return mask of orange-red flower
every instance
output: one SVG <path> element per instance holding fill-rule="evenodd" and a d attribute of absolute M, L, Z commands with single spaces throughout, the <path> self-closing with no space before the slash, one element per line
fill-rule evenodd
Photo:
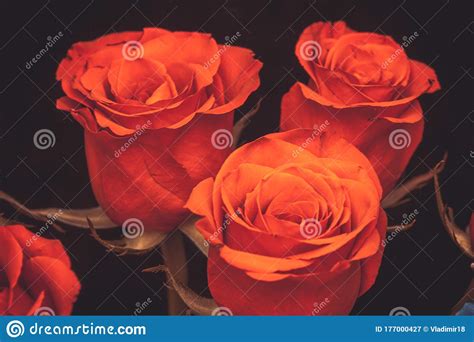
<path fill-rule="evenodd" d="M 49 240 L 32 233 L 23 226 L 0 226 L 0 315 L 31 315 L 35 314 L 44 315 L 70 315 L 73 305 L 80 290 L 80 283 L 71 268 L 70 260 L 62 244 L 56 240 Z"/>
<path fill-rule="evenodd" d="M 259 85 L 258 73 L 262 64 L 254 59 L 252 51 L 229 45 L 219 45 L 210 35 L 194 32 L 172 32 L 157 28 L 146 28 L 141 32 L 129 32 L 109 34 L 93 41 L 74 44 L 58 68 L 57 77 L 66 95 L 57 102 L 58 108 L 70 112 L 84 127 L 87 159 L 92 186 L 98 202 L 114 222 L 121 223 L 132 217 L 142 220 L 146 228 L 167 231 L 173 229 L 181 220 L 185 212 L 182 208 L 193 186 L 206 177 L 213 175 L 231 149 L 216 142 L 215 132 L 222 132 L 229 141 L 233 123 L 233 113 Z"/>
<path fill-rule="evenodd" d="M 360 151 L 343 139 L 306 130 L 292 130 L 287 132 L 267 135 L 234 151 L 223 164 L 216 177 L 204 180 L 194 188 L 187 205 L 191 211 L 204 217 L 197 222 L 197 227 L 209 243 L 208 282 L 213 297 L 219 305 L 227 307 L 235 314 L 268 315 L 311 315 L 348 314 L 357 298 L 371 287 L 378 273 L 383 251 L 382 241 L 386 230 L 386 216 L 380 205 L 382 190 L 377 176 L 368 160 Z"/>
<path fill-rule="evenodd" d="M 415 32 L 405 39 L 401 46 L 390 37 L 374 33 L 356 32 L 346 26 L 344 22 L 329 23 L 317 22 L 306 28 L 298 40 L 295 51 L 299 61 L 311 78 L 307 85 L 298 81 L 282 99 L 281 130 L 297 128 L 312 128 L 327 120 L 330 124 L 330 129 L 336 131 L 364 152 L 372 163 L 378 174 L 385 192 L 392 188 L 406 167 L 422 137 L 424 123 L 422 109 L 417 99 L 421 94 L 434 92 L 440 88 L 435 72 L 425 64 L 408 58 L 404 49 L 415 41 L 419 34 Z"/>

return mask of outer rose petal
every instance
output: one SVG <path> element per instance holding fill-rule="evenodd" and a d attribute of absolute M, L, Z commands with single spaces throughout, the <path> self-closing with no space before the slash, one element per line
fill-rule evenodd
<path fill-rule="evenodd" d="M 216 150 L 212 145 L 211 135 L 220 128 L 231 130 L 233 114 L 228 114 L 217 117 L 198 116 L 187 126 L 177 129 L 146 130 L 129 143 L 129 137 L 117 138 L 106 132 L 95 134 L 86 131 L 85 136 L 87 161 L 93 189 L 98 202 L 112 220 L 120 224 L 132 216 L 141 219 L 146 229 L 155 229 L 161 231 L 171 231 L 184 217 L 186 211 L 183 207 L 193 187 L 202 179 L 213 176 L 231 149 Z"/>
<path fill-rule="evenodd" d="M 362 151 L 371 162 L 379 177 L 385 194 L 392 189 L 405 169 L 412 155 L 421 141 L 424 123 L 422 119 L 421 107 L 417 101 L 402 105 L 391 107 L 378 107 L 334 108 L 322 105 L 317 102 L 308 99 L 302 92 L 299 84 L 295 84 L 282 99 L 281 118 L 281 130 L 309 127 L 320 127 L 326 120 L 330 123 L 324 131 L 339 134 Z M 395 149 L 390 145 L 389 136 L 396 129 L 402 129 L 407 131 L 410 137 L 411 143 L 403 149 Z M 398 117 L 390 117 L 391 114 L 398 115 Z"/>
<path fill-rule="evenodd" d="M 93 113 L 90 109 L 86 107 L 82 107 L 82 105 L 72 100 L 65 96 L 60 98 L 56 101 L 56 105 L 58 109 L 70 112 L 73 117 L 80 123 L 83 128 L 88 130 L 92 132 L 98 132 L 99 128 L 95 119 Z"/>
<path fill-rule="evenodd" d="M 62 244 L 59 240 L 51 240 L 38 236 L 22 226 L 16 226 L 8 228 L 11 234 L 15 237 L 18 243 L 22 247 L 24 255 L 28 258 L 39 256 L 46 256 L 57 259 L 64 263 L 67 267 L 71 266 L 70 260 Z"/>
<path fill-rule="evenodd" d="M 419 96 L 425 92 L 432 93 L 436 91 L 442 89 L 436 75 L 435 71 L 430 67 L 421 62 L 415 60 L 411 60 L 411 78 L 408 87 L 405 92 L 409 95 L 414 95 Z"/>
<path fill-rule="evenodd" d="M 227 48 L 221 56 L 221 65 L 218 72 L 218 76 L 222 85 L 222 89 L 215 88 L 215 98 L 222 98 L 225 103 L 205 112 L 211 114 L 221 114 L 231 111 L 240 106 L 246 101 L 249 95 L 259 87 L 260 81 L 258 74 L 263 65 L 260 61 L 256 60 L 252 51 L 247 49 L 232 46 Z"/>
<path fill-rule="evenodd" d="M 33 315 L 38 308 L 42 305 L 45 295 L 43 291 L 35 300 L 28 293 L 19 286 L 15 287 L 11 293 L 8 289 L 4 288 L 0 288 L 0 315 Z"/>
<path fill-rule="evenodd" d="M 21 228 L 21 226 L 7 226 L 5 227 L 0 227 L 0 246 L 2 246 L 2 250 L 0 252 L 0 286 L 7 284 L 9 289 L 13 289 L 18 282 L 21 273 L 23 262 L 23 251 L 13 235 L 8 231 L 11 229 Z"/>
<path fill-rule="evenodd" d="M 11 305 L 8 309 L 8 315 L 34 315 L 39 308 L 44 305 L 45 295 L 44 291 L 39 293 L 40 294 L 33 298 L 27 291 L 20 287 L 16 287 L 14 290 L 13 301 Z"/>
<path fill-rule="evenodd" d="M 361 284 L 359 292 L 359 296 L 363 295 L 367 290 L 371 288 L 374 283 L 379 272 L 384 250 L 384 244 L 380 243 L 379 249 L 377 253 L 361 262 L 361 269 L 362 273 L 361 280 Z M 385 213 L 381 208 L 377 224 L 377 229 L 381 240 L 385 239 L 387 223 L 387 218 Z"/>
<path fill-rule="evenodd" d="M 57 315 L 69 315 L 71 311 L 80 289 L 80 284 L 75 274 L 70 269 L 70 268 L 60 261 L 49 257 L 38 256 L 28 260 L 25 264 L 23 278 L 29 292 L 39 296 L 44 291 L 46 295 L 45 300 L 45 304 L 53 309 Z"/>
<path fill-rule="evenodd" d="M 217 247 L 211 247 L 209 251 L 208 268 L 208 279 L 209 287 L 213 297 L 219 305 L 231 308 L 232 312 L 237 315 L 311 315 L 318 304 L 326 302 L 327 304 L 322 311 L 316 314 L 321 315 L 344 315 L 350 312 L 358 295 L 361 276 L 359 265 L 355 263 L 349 267 L 338 271 L 306 276 L 292 276 L 279 281 L 269 282 L 254 280 L 242 271 L 226 263 L 219 255 Z"/>
<path fill-rule="evenodd" d="M 34 315 L 37 309 L 38 310 L 41 306 L 45 298 L 45 293 L 44 291 L 40 292 L 40 293 L 35 300 L 35 301 L 28 311 L 27 315 Z"/>
<path fill-rule="evenodd" d="M 208 219 L 212 219 L 212 192 L 214 181 L 212 177 L 209 177 L 197 184 L 192 191 L 187 203 L 185 207 L 191 210 L 198 215 L 206 217 Z"/>

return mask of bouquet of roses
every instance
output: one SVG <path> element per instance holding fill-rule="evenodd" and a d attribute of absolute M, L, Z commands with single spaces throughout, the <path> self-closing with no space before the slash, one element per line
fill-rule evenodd
<path fill-rule="evenodd" d="M 211 35 L 197 32 L 173 32 L 159 28 L 146 28 L 139 32 L 112 33 L 89 42 L 75 43 L 60 64 L 56 76 L 65 95 L 57 100 L 57 108 L 70 113 L 83 127 L 85 150 L 91 185 L 99 207 L 87 209 L 29 209 L 3 192 L 1 197 L 22 213 L 61 229 L 60 224 L 89 229 L 98 242 L 116 253 L 146 253 L 160 247 L 164 263 L 146 271 L 165 271 L 170 289 L 170 314 L 187 312 L 220 315 L 340 315 L 349 313 L 358 298 L 376 282 L 388 233 L 401 228 L 389 226 L 385 211 L 405 202 L 407 194 L 434 179 L 436 185 L 444 160 L 427 173 L 396 186 L 422 138 L 424 123 L 419 96 L 441 89 L 435 71 L 423 63 L 409 58 L 401 45 L 388 36 L 369 32 L 357 32 L 342 22 L 317 22 L 304 29 L 295 47 L 295 56 L 310 78 L 296 82 L 281 100 L 280 132 L 266 135 L 240 146 L 239 137 L 252 115 L 279 115 L 275 113 L 259 113 L 258 106 L 234 124 L 234 114 L 260 85 L 259 72 L 263 65 L 250 50 L 236 46 L 233 37 L 220 45 Z M 4 314 L 70 314 L 80 288 L 79 281 L 70 268 L 70 260 L 59 241 L 46 239 L 8 218 L 2 218 L 0 261 L 0 311 Z M 182 243 L 183 234 L 208 258 L 207 279 L 212 298 L 203 297 L 187 286 L 186 261 Z M 454 240 L 467 255 L 473 256 L 470 236 L 454 224 L 452 211 L 444 205 L 438 188 L 437 197 L 442 220 Z M 102 230 L 120 227 L 122 239 L 104 240 Z M 400 229 L 411 228 L 413 221 Z"/>

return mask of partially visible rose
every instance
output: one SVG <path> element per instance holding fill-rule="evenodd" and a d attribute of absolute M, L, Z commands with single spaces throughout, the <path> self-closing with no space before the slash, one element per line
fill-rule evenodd
<path fill-rule="evenodd" d="M 243 104 L 251 93 L 259 87 L 258 73 L 262 65 L 249 49 L 228 45 L 219 45 L 210 35 L 196 32 L 172 32 L 157 28 L 146 28 L 141 32 L 126 32 L 109 34 L 93 41 L 74 44 L 58 68 L 57 75 L 67 96 L 58 99 L 57 108 L 70 112 L 85 129 L 86 152 L 91 182 L 97 200 L 113 221 L 120 224 L 132 217 L 142 221 L 146 229 L 169 231 L 181 221 L 186 213 L 183 206 L 191 190 L 200 180 L 213 175 L 231 150 L 230 144 L 222 146 L 214 142 L 216 132 L 232 133 L 234 110 Z"/>
<path fill-rule="evenodd" d="M 469 224 L 468 229 L 470 235 L 471 243 L 471 249 L 474 253 L 474 211 L 471 215 Z"/>
<path fill-rule="evenodd" d="M 386 231 L 386 215 L 379 205 L 382 191 L 378 178 L 366 157 L 347 141 L 327 134 L 313 135 L 311 130 L 292 130 L 287 132 L 267 135 L 234 151 L 223 164 L 216 177 L 203 180 L 193 191 L 186 206 L 193 212 L 204 217 L 195 224 L 209 244 L 208 267 L 208 282 L 211 293 L 218 305 L 226 307 L 238 315 L 340 315 L 349 313 L 356 299 L 372 286 L 378 273 L 383 251 L 382 241 Z"/>
<path fill-rule="evenodd" d="M 60 241 L 46 239 L 31 232 L 24 227 L 19 225 L 0 227 L 0 315 L 26 315 L 43 314 L 70 315 L 80 290 L 80 283 L 71 268 L 70 260 Z"/>
<path fill-rule="evenodd" d="M 330 129 L 337 132 L 367 155 L 378 174 L 385 193 L 391 190 L 401 175 L 422 138 L 424 122 L 422 109 L 417 99 L 424 93 L 431 93 L 441 88 L 436 75 L 432 68 L 420 62 L 408 58 L 403 47 L 396 43 L 391 37 L 369 32 L 357 32 L 347 27 L 344 22 L 339 21 L 333 24 L 325 22 L 314 23 L 305 29 L 298 40 L 295 51 L 299 61 L 310 77 L 308 84 L 297 82 L 282 99 L 281 130 L 297 128 L 311 128 L 327 120 L 331 123 Z M 412 43 L 418 34 L 406 38 L 405 45 Z"/>

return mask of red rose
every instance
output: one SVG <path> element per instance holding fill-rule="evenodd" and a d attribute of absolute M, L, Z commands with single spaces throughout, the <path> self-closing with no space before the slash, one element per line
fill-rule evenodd
<path fill-rule="evenodd" d="M 121 223 L 132 217 L 142 220 L 146 228 L 167 231 L 173 229 L 186 215 L 183 206 L 192 188 L 201 180 L 214 174 L 230 151 L 234 112 L 259 85 L 258 73 L 262 64 L 253 58 L 251 50 L 232 46 L 241 34 L 235 35 L 224 45 L 218 45 L 210 35 L 196 32 L 172 32 L 157 28 L 146 28 L 141 32 L 127 32 L 110 34 L 93 41 L 74 44 L 58 68 L 57 76 L 67 96 L 58 100 L 57 108 L 68 111 L 84 126 L 87 161 L 93 190 L 99 203 L 113 221 Z"/>
<path fill-rule="evenodd" d="M 408 58 L 403 49 L 419 36 L 416 32 L 405 40 L 401 47 L 391 37 L 374 33 L 356 32 L 347 27 L 344 22 L 329 23 L 317 22 L 306 28 L 298 40 L 295 51 L 299 61 L 310 77 L 308 85 L 297 82 L 282 99 L 281 130 L 297 128 L 316 128 L 327 120 L 330 125 L 329 129 L 339 133 L 365 153 L 374 166 L 378 174 L 385 193 L 391 189 L 402 174 L 422 137 L 424 123 L 422 109 L 417 99 L 421 94 L 434 92 L 440 88 L 435 72 L 423 63 Z"/>
<path fill-rule="evenodd" d="M 201 182 L 192 192 L 187 207 L 193 212 L 204 217 L 197 222 L 197 227 L 209 243 L 208 282 L 211 293 L 218 305 L 225 306 L 236 315 L 332 315 L 349 313 L 356 299 L 371 287 L 377 275 L 383 252 L 382 240 L 386 230 L 386 216 L 380 205 L 382 191 L 377 177 L 366 157 L 345 140 L 323 134 L 314 135 L 310 130 L 292 130 L 287 132 L 267 135 L 234 151 L 223 164 L 215 179 L 209 178 Z"/>
<path fill-rule="evenodd" d="M 80 283 L 71 268 L 70 260 L 62 244 L 57 240 L 49 240 L 32 233 L 23 226 L 0 226 L 0 315 L 70 315 L 80 289 Z"/>

